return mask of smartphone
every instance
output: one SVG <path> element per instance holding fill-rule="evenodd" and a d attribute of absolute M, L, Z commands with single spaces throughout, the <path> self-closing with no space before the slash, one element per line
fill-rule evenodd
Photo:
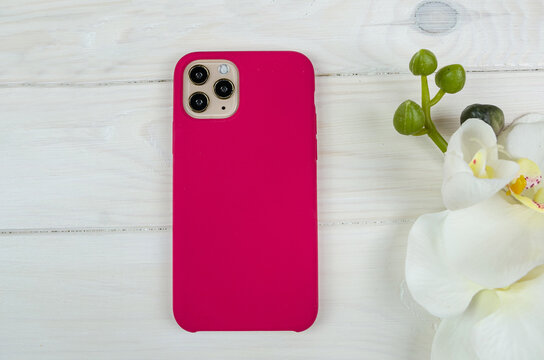
<path fill-rule="evenodd" d="M 312 325 L 318 313 L 318 278 L 316 169 L 317 151 L 314 96 L 315 82 L 313 66 L 307 57 L 300 53 L 289 51 L 250 51 L 246 52 L 197 52 L 186 55 L 177 63 L 174 74 L 173 129 L 173 310 L 177 323 L 186 331 L 269 331 L 278 330 L 303 331 Z"/>

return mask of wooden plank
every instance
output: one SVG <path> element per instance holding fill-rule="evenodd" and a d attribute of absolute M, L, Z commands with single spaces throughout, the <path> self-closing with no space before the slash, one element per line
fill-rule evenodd
<path fill-rule="evenodd" d="M 171 232 L 84 234 L 65 234 L 21 235 L 1 237 L 0 266 L 0 358 L 11 359 L 39 358 L 60 360 L 78 358 L 127 359 L 340 359 L 362 358 L 390 360 L 404 359 L 411 360 L 428 358 L 435 320 L 410 300 L 403 287 L 405 244 L 409 224 L 393 224 L 384 226 L 368 225 L 322 227 L 320 234 L 320 313 L 313 328 L 298 334 L 292 332 L 266 333 L 235 332 L 190 334 L 178 328 L 171 313 Z"/>
<path fill-rule="evenodd" d="M 132 86 L 88 88 L 83 89 L 65 88 L 44 89 L 30 88 L 3 89 L 0 108 L 4 128 L 0 135 L 0 156 L 2 163 L 1 191 L 3 196 L 0 213 L 7 217 L 0 220 L 0 228 L 17 228 L 111 226 L 142 224 L 153 225 L 169 224 L 171 211 L 171 90 L 168 84 L 149 86 Z"/>
<path fill-rule="evenodd" d="M 121 228 L 171 225 L 171 188 L 172 166 L 171 143 L 171 83 L 116 86 L 0 89 L 0 113 L 3 128 L 0 135 L 1 178 L 0 229 L 70 228 L 105 227 Z M 321 77 L 317 83 L 319 150 L 318 177 L 320 222 L 324 225 L 347 223 L 411 222 L 422 213 L 443 209 L 440 195 L 442 156 L 429 139 L 405 137 L 397 134 L 392 127 L 392 115 L 397 105 L 407 98 L 418 99 L 419 82 L 414 76 L 393 76 Z M 459 114 L 466 105 L 476 102 L 500 105 L 509 120 L 525 113 L 542 110 L 544 73 L 470 74 L 465 90 L 457 94 L 445 96 L 433 111 L 435 119 L 446 137 L 457 127 Z"/>
<path fill-rule="evenodd" d="M 365 1 L 354 0 L 344 1 L 223 1 L 217 0 L 176 3 L 166 0 L 114 1 L 74 1 L 4 0 L 0 6 L 0 41 L 2 48 L 0 59 L 0 81 L 10 86 L 59 82 L 99 82 L 170 79 L 176 62 L 185 53 L 197 50 L 237 49 L 242 50 L 292 49 L 304 52 L 313 60 L 318 74 L 368 74 L 388 72 L 407 72 L 408 58 L 419 48 L 429 48 L 436 52 L 441 64 L 462 62 L 468 69 L 477 71 L 531 69 L 542 69 L 544 65 L 541 48 L 544 44 L 544 7 L 541 1 L 527 0 L 472 1 L 468 0 L 446 1 L 425 0 Z"/>

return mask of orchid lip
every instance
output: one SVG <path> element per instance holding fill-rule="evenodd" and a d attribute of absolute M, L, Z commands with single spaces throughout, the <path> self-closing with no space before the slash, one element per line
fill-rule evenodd
<path fill-rule="evenodd" d="M 507 185 L 507 194 L 512 196 L 522 204 L 540 213 L 544 213 L 544 187 L 542 187 L 542 174 L 537 164 L 530 160 L 525 158 L 521 158 L 517 162 L 520 166 L 519 176 Z"/>

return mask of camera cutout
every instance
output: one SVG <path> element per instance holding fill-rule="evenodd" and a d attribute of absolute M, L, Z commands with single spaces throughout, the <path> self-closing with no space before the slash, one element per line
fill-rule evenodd
<path fill-rule="evenodd" d="M 191 117 L 199 119 L 216 119 L 227 118 L 233 115 L 237 110 L 239 103 L 239 74 L 238 69 L 235 64 L 230 61 L 222 59 L 201 59 L 192 62 L 187 65 L 183 74 L 183 105 L 184 109 Z"/>
<path fill-rule="evenodd" d="M 189 71 L 189 77 L 193 83 L 197 85 L 201 85 L 204 84 L 207 80 L 209 76 L 209 71 L 205 66 L 199 65 L 194 65 Z"/>
<path fill-rule="evenodd" d="M 192 110 L 199 113 L 205 111 L 208 106 L 209 100 L 207 95 L 201 92 L 197 92 L 192 94 L 191 94 L 189 98 L 189 104 Z"/>
<path fill-rule="evenodd" d="M 234 86 L 230 80 L 226 79 L 219 79 L 214 85 L 214 91 L 217 97 L 221 99 L 228 99 L 232 94 L 234 90 Z"/>

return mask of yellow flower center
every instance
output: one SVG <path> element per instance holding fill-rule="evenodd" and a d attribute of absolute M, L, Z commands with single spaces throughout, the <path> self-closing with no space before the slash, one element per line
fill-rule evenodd
<path fill-rule="evenodd" d="M 510 183 L 509 188 L 510 191 L 518 195 L 521 194 L 526 187 L 527 181 L 524 175 L 520 175 L 519 178 L 515 179 L 514 181 Z"/>
<path fill-rule="evenodd" d="M 542 175 L 540 170 L 536 163 L 526 158 L 523 158 L 517 161 L 520 167 L 520 175 L 509 184 L 507 186 L 507 194 L 512 196 L 521 203 L 536 211 L 544 214 L 544 187 L 542 187 Z"/>

